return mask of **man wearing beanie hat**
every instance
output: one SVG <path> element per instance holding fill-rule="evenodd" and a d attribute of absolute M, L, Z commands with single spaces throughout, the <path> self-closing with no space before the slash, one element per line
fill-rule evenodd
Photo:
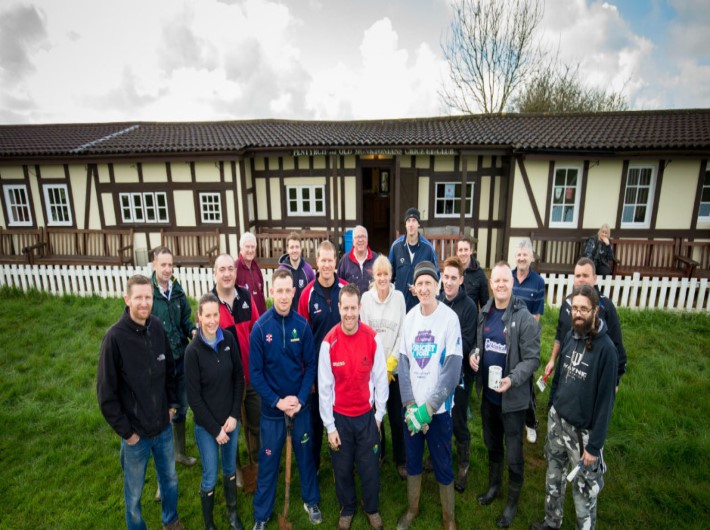
<path fill-rule="evenodd" d="M 436 265 L 430 261 L 422 261 L 416 265 L 413 275 L 414 289 L 419 302 L 405 317 L 400 348 L 399 381 L 402 403 L 406 410 L 405 419 L 410 435 L 405 437 L 408 508 L 397 524 L 397 530 L 407 530 L 418 514 L 422 474 L 422 460 L 425 441 L 429 448 L 435 475 L 439 488 L 444 526 L 447 530 L 456 528 L 454 516 L 454 478 L 452 468 L 452 433 L 453 425 L 451 413 L 455 388 L 459 381 L 463 356 L 460 324 L 456 312 L 437 300 L 439 277 Z"/>
<path fill-rule="evenodd" d="M 436 256 L 432 245 L 428 240 L 419 234 L 420 220 L 420 211 L 412 206 L 405 213 L 405 221 L 406 233 L 395 240 L 390 248 L 389 259 L 392 265 L 393 275 L 392 279 L 396 289 L 404 294 L 407 313 L 418 303 L 413 286 L 414 280 L 414 268 L 421 262 L 428 261 L 432 263 L 437 276 L 439 272 Z"/>

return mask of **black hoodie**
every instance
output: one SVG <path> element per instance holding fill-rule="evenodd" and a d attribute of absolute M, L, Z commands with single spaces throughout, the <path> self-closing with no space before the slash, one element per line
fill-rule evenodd
<path fill-rule="evenodd" d="M 476 258 L 471 256 L 469 264 L 464 271 L 464 289 L 467 295 L 471 298 L 478 308 L 482 308 L 487 302 L 489 298 L 489 284 L 488 279 Z"/>
<path fill-rule="evenodd" d="M 613 407 L 617 369 L 617 351 L 607 332 L 607 325 L 599 319 L 599 328 L 597 336 L 593 338 L 591 351 L 585 348 L 586 337 L 579 337 L 572 328 L 564 338 L 551 387 L 550 400 L 560 416 L 579 429 L 586 429 L 590 431 L 586 450 L 592 455 L 598 457 L 604 444 Z"/>

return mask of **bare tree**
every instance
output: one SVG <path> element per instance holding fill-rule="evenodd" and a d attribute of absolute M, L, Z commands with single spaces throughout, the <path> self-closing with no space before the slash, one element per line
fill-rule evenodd
<path fill-rule="evenodd" d="M 544 62 L 545 54 L 538 45 L 535 36 L 535 31 L 543 16 L 544 0 L 456 0 L 453 19 L 442 47 L 444 55 L 450 66 L 450 86 L 445 86 L 440 93 L 444 103 L 451 108 L 468 113 L 482 112 L 487 113 L 502 113 L 516 89 Z"/>
<path fill-rule="evenodd" d="M 580 74 L 579 65 L 572 67 L 568 65 L 558 66 L 552 64 L 536 72 L 517 95 L 513 97 L 510 107 L 513 112 L 542 113 L 588 112 L 622 111 L 628 109 L 628 103 L 623 93 L 605 89 L 585 86 Z"/>

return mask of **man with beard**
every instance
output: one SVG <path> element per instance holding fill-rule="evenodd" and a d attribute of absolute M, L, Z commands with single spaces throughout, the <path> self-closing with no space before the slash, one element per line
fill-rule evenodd
<path fill-rule="evenodd" d="M 599 296 L 599 318 L 607 324 L 607 334 L 612 340 L 617 350 L 618 360 L 618 370 L 616 382 L 616 391 L 626 369 L 627 357 L 623 343 L 619 319 L 616 307 L 608 297 L 601 295 L 596 287 L 597 278 L 594 263 L 591 259 L 585 257 L 579 259 L 575 267 L 573 289 L 586 284 L 596 289 Z M 550 359 L 545 368 L 545 376 L 551 374 L 554 369 L 556 360 L 563 340 L 572 326 L 571 301 L 571 295 L 563 301 L 560 310 L 556 335 Z"/>
<path fill-rule="evenodd" d="M 572 481 L 572 485 L 578 528 L 592 529 L 596 526 L 597 498 L 604 485 L 603 474 L 606 470 L 603 455 L 603 447 L 607 433 L 614 400 L 614 388 L 617 372 L 617 352 L 603 321 L 599 319 L 599 296 L 593 287 L 583 285 L 574 289 L 571 301 L 573 327 L 564 340 L 552 383 L 550 399 L 552 403 L 548 416 L 548 433 L 545 453 L 548 464 L 546 476 L 545 518 L 531 527 L 536 530 L 556 529 L 562 526 L 566 479 L 569 464 L 581 467 Z"/>

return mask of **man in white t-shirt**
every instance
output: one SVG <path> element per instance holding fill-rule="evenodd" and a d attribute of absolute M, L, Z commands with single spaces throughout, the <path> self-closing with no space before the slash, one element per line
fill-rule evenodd
<path fill-rule="evenodd" d="M 436 266 L 432 262 L 424 261 L 416 265 L 414 272 L 414 288 L 419 302 L 405 317 L 402 340 L 400 348 L 399 381 L 402 403 L 406 410 L 405 419 L 410 436 L 405 434 L 408 504 L 407 512 L 400 518 L 397 525 L 398 529 L 408 529 L 418 514 L 421 489 L 422 460 L 425 440 L 429 449 L 436 479 L 439 484 L 440 495 L 445 529 L 456 529 L 454 515 L 454 477 L 452 469 L 452 441 L 453 423 L 451 413 L 455 388 L 459 381 L 463 356 L 460 324 L 456 313 L 444 304 L 438 301 L 439 279 Z"/>

